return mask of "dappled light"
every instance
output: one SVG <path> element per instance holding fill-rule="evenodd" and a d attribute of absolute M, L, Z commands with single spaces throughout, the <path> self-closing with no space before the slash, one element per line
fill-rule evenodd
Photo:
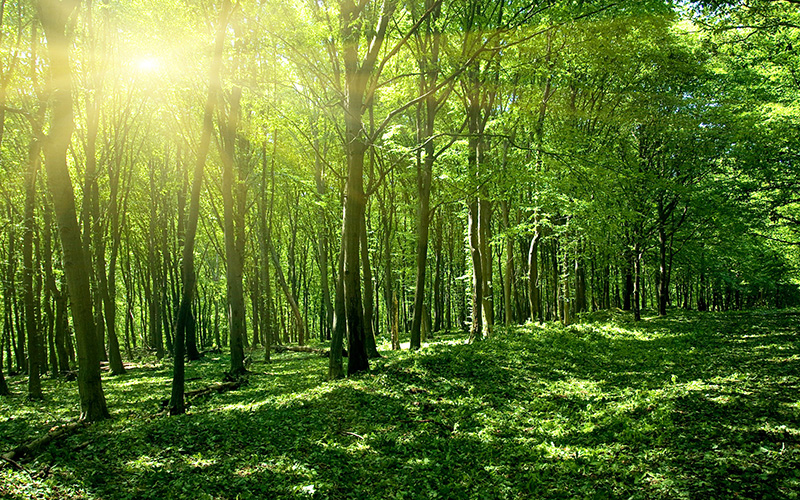
<path fill-rule="evenodd" d="M 249 384 L 237 390 L 194 400 L 183 417 L 169 420 L 147 393 L 168 383 L 168 371 L 156 376 L 140 367 L 124 377 L 105 379 L 115 418 L 88 428 L 43 452 L 30 467 L 48 463 L 48 479 L 32 483 L 41 490 L 80 498 L 107 497 L 121 481 L 131 486 L 134 498 L 231 498 L 246 496 L 285 498 L 319 495 L 333 499 L 376 495 L 379 490 L 383 498 L 424 497 L 472 498 L 489 487 L 495 498 L 523 496 L 570 497 L 600 494 L 638 498 L 751 497 L 784 497 L 800 485 L 797 471 L 800 449 L 797 360 L 770 364 L 771 352 L 793 349 L 798 322 L 778 313 L 770 315 L 735 314 L 659 320 L 628 330 L 622 322 L 513 329 L 475 346 L 442 341 L 414 354 L 387 352 L 384 360 L 367 375 L 344 381 L 324 382 L 325 360 L 302 353 L 282 353 L 269 365 L 255 363 Z M 44 382 L 53 399 L 45 403 L 45 411 L 27 414 L 21 397 L 3 401 L 3 413 L 10 415 L 15 435 L 3 436 L 7 444 L 46 429 L 46 415 L 61 411 L 59 402 L 75 391 L 72 385 Z M 13 495 L 21 496 L 30 479 L 8 470 L 1 472 Z M 191 365 L 190 378 L 220 369 L 227 362 L 223 357 Z M 753 329 L 773 334 L 750 335 Z"/>
<path fill-rule="evenodd" d="M 800 496 L 800 404 L 798 332 L 800 328 L 800 13 L 796 0 L 698 1 L 357 0 L 102 0 L 0 1 L 0 499 L 166 499 L 235 500 L 257 499 L 794 498 Z"/>

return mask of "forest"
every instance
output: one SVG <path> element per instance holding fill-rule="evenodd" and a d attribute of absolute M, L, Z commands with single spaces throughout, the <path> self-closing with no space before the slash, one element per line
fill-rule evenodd
<path fill-rule="evenodd" d="M 0 498 L 797 498 L 800 491 L 800 350 L 800 3 L 796 0 L 158 0 L 0 0 Z"/>

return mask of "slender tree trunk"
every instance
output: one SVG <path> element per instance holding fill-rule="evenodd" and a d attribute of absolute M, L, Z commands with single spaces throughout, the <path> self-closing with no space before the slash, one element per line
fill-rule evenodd
<path fill-rule="evenodd" d="M 485 194 L 479 200 L 479 204 L 478 208 L 479 214 L 479 229 L 478 231 L 482 262 L 483 291 L 482 296 L 483 324 L 484 334 L 487 338 L 491 336 L 494 323 L 494 306 L 493 271 L 492 253 L 490 244 L 491 240 L 491 225 L 492 207 Z"/>
<path fill-rule="evenodd" d="M 191 309 L 196 283 L 194 264 L 194 247 L 199 215 L 199 204 L 204 168 L 213 129 L 213 113 L 221 92 L 221 77 L 222 53 L 231 5 L 229 0 L 223 0 L 218 20 L 213 57 L 209 74 L 209 90 L 204 110 L 202 131 L 195 166 L 186 229 L 186 239 L 183 249 L 183 283 L 181 299 L 176 325 L 175 341 L 176 349 L 174 360 L 172 388 L 169 406 L 172 415 L 185 413 L 184 390 L 185 374 L 184 355 L 185 331 L 190 321 Z"/>
<path fill-rule="evenodd" d="M 121 235 L 119 219 L 118 194 L 118 188 L 119 172 L 111 172 L 109 181 L 110 197 L 108 209 L 110 220 L 111 252 L 108 264 L 108 273 L 106 277 L 104 253 L 98 253 L 98 274 L 100 278 L 100 289 L 103 301 L 109 349 L 110 368 L 113 375 L 125 374 L 125 371 L 120 351 L 116 327 L 116 271 Z M 102 232 L 98 227 L 96 238 L 102 238 Z"/>
<path fill-rule="evenodd" d="M 539 283 L 538 258 L 538 250 L 540 238 L 540 232 L 537 230 L 531 239 L 530 248 L 528 254 L 528 276 L 529 280 L 528 285 L 529 289 L 528 291 L 530 307 L 530 313 L 531 321 L 543 322 Z"/>
<path fill-rule="evenodd" d="M 630 252 L 626 252 L 625 259 L 623 263 L 623 272 L 624 280 L 623 295 L 622 299 L 623 305 L 622 309 L 625 311 L 632 311 L 632 298 L 634 290 L 633 265 L 633 257 Z"/>
<path fill-rule="evenodd" d="M 243 286 L 243 246 L 241 220 L 242 214 L 237 214 L 236 203 L 241 196 L 235 196 L 239 182 L 235 162 L 235 139 L 238 126 L 241 90 L 238 86 L 231 91 L 226 122 L 223 126 L 222 185 L 224 232 L 226 263 L 226 277 L 228 305 L 229 333 L 231 356 L 231 374 L 240 374 L 245 372 L 244 361 L 244 343 L 246 335 L 245 318 L 245 306 Z"/>
<path fill-rule="evenodd" d="M 7 396 L 11 395 L 11 391 L 10 391 L 4 376 L 3 373 L 3 369 L 2 365 L 3 361 L 2 357 L 3 357 L 2 347 L 0 344 L 0 396 Z"/>
<path fill-rule="evenodd" d="M 147 294 L 150 312 L 149 317 L 149 341 L 150 347 L 156 349 L 156 355 L 158 359 L 163 358 L 165 354 L 163 345 L 162 314 L 161 290 L 164 285 L 161 273 L 161 263 L 160 246 L 158 242 L 158 231 L 163 229 L 159 224 L 157 208 L 159 201 L 157 183 L 155 176 L 155 163 L 150 161 L 150 190 L 151 198 L 149 226 L 148 266 L 150 281 Z"/>
<path fill-rule="evenodd" d="M 40 351 L 41 333 L 39 326 L 36 320 L 38 303 L 35 299 L 33 279 L 34 271 L 33 246 L 34 222 L 36 199 L 36 183 L 39 167 L 40 148 L 38 141 L 34 141 L 29 150 L 29 169 L 25 177 L 25 186 L 26 190 L 24 214 L 23 259 L 23 298 L 25 313 L 25 328 L 28 340 L 28 398 L 33 399 L 42 399 L 42 393 L 40 377 L 41 363 Z"/>
<path fill-rule="evenodd" d="M 334 313 L 329 361 L 328 380 L 333 380 L 345 377 L 342 359 L 342 351 L 345 333 L 346 333 L 346 314 L 344 296 L 344 283 L 343 279 L 344 259 L 344 244 L 342 240 L 340 243 L 340 250 L 337 264 L 336 283 L 334 293 Z"/>
<path fill-rule="evenodd" d="M 38 0 L 36 5 L 47 41 L 50 63 L 52 112 L 50 131 L 44 148 L 46 169 L 64 255 L 64 270 L 70 294 L 73 323 L 77 336 L 79 368 L 78 384 L 81 403 L 81 418 L 91 422 L 109 417 L 100 377 L 100 355 L 97 349 L 96 331 L 88 278 L 90 272 L 88 259 L 83 250 L 77 218 L 73 188 L 66 160 L 66 154 L 73 128 L 72 91 L 69 51 L 70 42 L 66 32 L 67 21 L 78 5 L 77 0 Z"/>
<path fill-rule="evenodd" d="M 271 234 L 268 232 L 265 236 L 265 242 L 268 250 L 271 257 L 274 268 L 275 275 L 289 305 L 300 337 L 305 339 L 305 323 L 296 298 L 292 292 L 287 282 L 280 263 L 280 258 L 273 244 Z"/>
<path fill-rule="evenodd" d="M 482 261 L 478 239 L 478 200 L 474 198 L 469 202 L 468 209 L 469 213 L 468 224 L 468 232 L 471 260 L 472 258 L 473 271 L 472 284 L 473 290 L 472 313 L 472 322 L 469 335 L 469 339 L 470 343 L 481 340 L 483 335 L 482 317 L 483 291 Z"/>
<path fill-rule="evenodd" d="M 667 259 L 667 236 L 664 228 L 661 225 L 658 229 L 659 249 L 659 253 L 658 292 L 658 312 L 659 316 L 666 316 L 669 294 L 669 273 Z"/>
<path fill-rule="evenodd" d="M 27 359 L 25 353 L 25 332 L 23 328 L 15 327 L 15 314 L 18 307 L 16 303 L 17 292 L 16 289 L 16 268 L 17 264 L 16 247 L 17 240 L 15 218 L 10 205 L 8 207 L 9 220 L 8 233 L 8 250 L 4 291 L 6 322 L 8 326 L 9 343 L 13 345 L 16 368 L 17 372 L 27 371 Z"/>
<path fill-rule="evenodd" d="M 574 313 L 580 313 L 587 311 L 586 285 L 586 274 L 582 256 L 581 257 L 579 249 L 579 254 L 575 260 L 574 266 L 575 274 L 575 304 Z"/>
<path fill-rule="evenodd" d="M 444 259 L 443 250 L 443 237 L 442 232 L 443 218 L 440 212 L 435 225 L 434 245 L 435 261 L 435 270 L 433 288 L 434 298 L 433 300 L 435 317 L 432 332 L 438 332 L 443 329 L 445 313 L 444 308 L 443 280 L 444 268 L 443 263 Z"/>
<path fill-rule="evenodd" d="M 419 349 L 421 345 L 421 324 L 424 310 L 425 284 L 427 265 L 427 257 L 429 234 L 430 212 L 429 206 L 431 183 L 431 174 L 433 159 L 432 140 L 426 142 L 426 150 L 425 163 L 418 166 L 418 203 L 417 214 L 416 275 L 414 302 L 410 344 L 411 349 Z M 427 151 L 429 147 L 431 151 Z"/>
<path fill-rule="evenodd" d="M 633 309 L 635 322 L 641 319 L 641 288 L 642 283 L 641 274 L 641 250 L 640 245 L 638 242 L 634 244 L 633 259 L 632 265 L 633 267 Z"/>
<path fill-rule="evenodd" d="M 373 326 L 374 300 L 374 293 L 368 246 L 366 224 L 362 224 L 361 239 L 361 252 L 362 268 L 364 275 L 364 315 L 365 337 L 367 354 L 370 359 L 379 358 L 381 357 L 377 349 Z"/>
<path fill-rule="evenodd" d="M 503 279 L 504 299 L 504 314 L 505 326 L 508 327 L 514 322 L 514 318 L 512 292 L 512 288 L 514 277 L 514 258 L 513 249 L 514 245 L 513 238 L 510 233 L 509 211 L 508 202 L 504 199 L 501 205 L 504 227 L 507 232 L 506 239 L 505 271 Z"/>

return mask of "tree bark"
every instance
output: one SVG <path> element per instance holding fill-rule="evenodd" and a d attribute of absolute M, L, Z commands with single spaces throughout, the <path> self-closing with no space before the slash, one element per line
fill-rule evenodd
<path fill-rule="evenodd" d="M 41 333 L 38 322 L 36 321 L 38 304 L 35 299 L 33 279 L 34 271 L 33 248 L 34 223 L 36 199 L 36 181 L 39 168 L 40 146 L 38 141 L 34 140 L 29 149 L 28 168 L 25 177 L 25 195 L 23 249 L 23 301 L 25 313 L 25 326 L 28 342 L 28 398 L 33 399 L 42 399 L 42 393 L 40 377 L 41 365 L 41 358 L 39 354 Z"/>
<path fill-rule="evenodd" d="M 72 316 L 77 338 L 79 369 L 78 383 L 81 402 L 81 418 L 91 422 L 109 417 L 100 377 L 100 356 L 97 349 L 96 328 L 92 311 L 92 301 L 89 288 L 89 263 L 83 250 L 77 218 L 73 188 L 66 160 L 66 155 L 74 125 L 73 119 L 71 74 L 69 58 L 69 39 L 66 33 L 67 21 L 79 4 L 77 0 L 37 0 L 36 7 L 46 36 L 50 62 L 52 115 L 50 130 L 44 145 L 45 164 L 64 256 L 64 269 L 71 299 Z"/>
<path fill-rule="evenodd" d="M 504 227 L 507 233 L 506 238 L 505 272 L 503 277 L 504 303 L 504 314 L 505 326 L 508 327 L 514 322 L 514 314 L 512 294 L 512 289 L 514 278 L 514 258 L 513 249 L 514 245 L 513 238 L 510 233 L 509 209 L 507 200 L 504 200 L 501 205 Z"/>
<path fill-rule="evenodd" d="M 342 240 L 340 243 L 340 250 L 337 264 L 336 283 L 334 293 L 334 312 L 328 374 L 328 380 L 333 380 L 345 377 L 342 359 L 342 353 L 344 338 L 346 331 L 346 320 L 345 313 L 343 272 L 344 266 L 344 245 Z"/>
<path fill-rule="evenodd" d="M 360 253 L 361 227 L 364 222 L 366 200 L 363 183 L 365 153 L 368 149 L 362 120 L 364 109 L 367 84 L 372 76 L 390 19 L 397 3 L 390 0 L 383 3 L 379 21 L 372 34 L 364 59 L 359 61 L 359 48 L 366 15 L 364 8 L 351 0 L 340 3 L 340 30 L 344 63 L 345 127 L 344 136 L 347 161 L 347 176 L 343 232 L 343 249 L 345 255 L 343 277 L 345 311 L 349 344 L 348 376 L 369 370 L 366 348 L 360 273 Z"/>
<path fill-rule="evenodd" d="M 539 283 L 538 258 L 538 251 L 540 236 L 538 229 L 532 237 L 528 254 L 528 292 L 530 308 L 530 317 L 531 321 L 543 322 Z"/>
<path fill-rule="evenodd" d="M 472 321 L 469 334 L 469 343 L 481 340 L 483 335 L 482 317 L 483 291 L 482 261 L 478 239 L 478 199 L 472 198 L 468 205 L 468 236 L 473 269 L 472 286 L 473 290 L 472 313 Z"/>
<path fill-rule="evenodd" d="M 312 130 L 314 134 L 315 164 L 315 181 L 319 205 L 317 216 L 317 254 L 320 273 L 320 286 L 322 297 L 322 305 L 323 317 L 321 318 L 320 339 L 330 338 L 333 320 L 333 305 L 331 299 L 329 279 L 328 248 L 328 236 L 327 219 L 324 204 L 327 188 L 323 174 L 323 166 L 319 149 L 319 141 L 316 123 L 316 116 L 311 121 Z"/>
<path fill-rule="evenodd" d="M 633 265 L 633 304 L 632 304 L 635 322 L 641 320 L 641 283 L 642 285 L 641 276 L 641 252 L 640 245 L 638 242 L 634 244 L 632 267 Z"/>
<path fill-rule="evenodd" d="M 374 290 L 372 278 L 372 272 L 370 264 L 367 236 L 366 224 L 362 224 L 361 239 L 361 252 L 362 268 L 364 276 L 364 316 L 365 336 L 367 356 L 372 359 L 381 357 L 377 349 L 375 336 L 373 328 L 374 304 Z"/>
<path fill-rule="evenodd" d="M 274 268 L 275 275 L 290 307 L 300 338 L 305 338 L 305 323 L 296 298 L 292 292 L 287 282 L 280 263 L 280 258 L 273 244 L 271 234 L 268 232 L 265 236 L 266 243 Z"/>
<path fill-rule="evenodd" d="M 443 227 L 443 217 L 440 211 L 435 225 L 434 246 L 435 260 L 434 281 L 433 286 L 434 300 L 433 298 L 435 316 L 432 331 L 437 332 L 441 331 L 444 327 L 445 309 L 443 287 L 443 281 L 444 268 L 443 263 L 444 259 L 443 250 Z"/>
<path fill-rule="evenodd" d="M 218 20 L 213 56 L 209 73 L 209 89 L 203 116 L 203 126 L 194 171 L 186 229 L 186 239 L 183 249 L 182 263 L 183 287 L 177 320 L 175 337 L 176 349 L 174 360 L 172 387 L 169 405 L 170 415 L 185 414 L 184 390 L 185 375 L 184 356 L 185 331 L 191 318 L 191 309 L 196 283 L 194 264 L 194 247 L 199 215 L 199 203 L 205 162 L 208 154 L 213 126 L 213 113 L 221 92 L 221 77 L 222 53 L 231 5 L 229 0 L 223 0 Z"/>
<path fill-rule="evenodd" d="M 244 363 L 244 344 L 246 335 L 245 320 L 245 306 L 243 286 L 243 229 L 241 219 L 245 214 L 236 213 L 237 203 L 242 197 L 238 186 L 241 182 L 237 175 L 235 161 L 235 142 L 238 125 L 241 90 L 238 86 L 231 91 L 226 121 L 223 125 L 222 182 L 224 233 L 226 264 L 226 284 L 228 303 L 229 335 L 231 354 L 230 374 L 237 375 L 247 372 Z"/>

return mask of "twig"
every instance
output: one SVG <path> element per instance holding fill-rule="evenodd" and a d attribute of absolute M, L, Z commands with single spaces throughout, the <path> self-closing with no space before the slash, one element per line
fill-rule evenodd
<path fill-rule="evenodd" d="M 0 459 L 1 459 L 17 470 L 25 472 L 32 478 L 33 476 L 29 470 L 19 463 L 4 455 L 0 455 Z"/>

